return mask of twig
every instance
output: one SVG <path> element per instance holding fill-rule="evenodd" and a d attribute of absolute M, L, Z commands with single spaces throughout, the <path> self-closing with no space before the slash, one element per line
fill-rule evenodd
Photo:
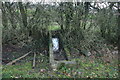
<path fill-rule="evenodd" d="M 11 65 L 17 61 L 25 57 L 33 51 L 31 51 L 22 56 L 12 61 L 5 65 Z"/>

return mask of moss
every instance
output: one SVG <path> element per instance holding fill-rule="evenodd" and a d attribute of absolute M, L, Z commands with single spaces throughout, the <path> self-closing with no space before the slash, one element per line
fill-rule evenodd
<path fill-rule="evenodd" d="M 59 63 L 57 70 L 58 68 L 58 70 L 62 69 L 65 65 L 65 63 Z"/>

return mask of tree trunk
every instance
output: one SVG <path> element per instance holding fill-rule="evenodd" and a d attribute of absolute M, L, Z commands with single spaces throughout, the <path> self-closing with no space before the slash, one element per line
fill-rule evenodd
<path fill-rule="evenodd" d="M 61 21 L 60 26 L 63 31 L 63 3 L 58 4 L 60 5 L 60 17 Z"/>
<path fill-rule="evenodd" d="M 20 12 L 21 14 L 24 27 L 27 27 L 27 15 L 24 7 L 22 3 L 23 2 L 18 2 L 20 10 Z"/>
<path fill-rule="evenodd" d="M 89 2 L 85 2 L 84 5 L 85 9 L 85 13 L 84 24 L 84 29 L 86 29 L 86 26 L 85 28 L 86 24 L 86 23 L 89 11 L 89 5 L 90 3 Z"/>
<path fill-rule="evenodd" d="M 0 59 L 2 59 L 2 27 L 4 26 L 2 25 L 2 11 L 1 11 L 1 6 L 0 6 Z M 0 71 L 2 71 L 2 60 L 0 60 Z M 0 76 L 2 76 L 2 73 L 0 73 Z M 0 79 L 2 80 L 2 77 L 0 77 Z M 1 3 L 1 2 L 0 2 Z M 1 5 L 1 4 L 0 4 Z"/>
<path fill-rule="evenodd" d="M 10 7 L 15 3 L 11 4 L 10 2 L 5 2 L 5 7 L 7 8 L 8 12 L 8 14 L 11 24 L 14 30 L 16 27 L 15 19 L 14 16 L 14 8 Z"/>
<path fill-rule="evenodd" d="M 7 27 L 8 25 L 8 20 L 6 10 L 5 6 L 2 2 L 2 8 L 1 6 L 2 14 L 2 23 L 4 27 Z"/>
<path fill-rule="evenodd" d="M 118 14 L 119 12 L 118 17 L 118 21 L 117 19 L 118 23 L 118 55 L 120 58 L 120 1 L 118 4 Z M 120 63 L 120 59 L 119 57 L 119 61 Z M 120 69 L 119 70 L 120 72 Z"/>
<path fill-rule="evenodd" d="M 65 28 L 67 31 L 70 27 L 70 23 L 72 19 L 73 15 L 73 11 L 72 7 L 73 9 L 73 4 L 70 2 L 66 3 L 66 5 L 65 10 L 66 8 L 65 13 Z"/>

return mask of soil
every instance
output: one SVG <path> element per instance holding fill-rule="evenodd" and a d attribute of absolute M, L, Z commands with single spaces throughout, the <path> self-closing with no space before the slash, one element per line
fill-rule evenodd
<path fill-rule="evenodd" d="M 30 51 L 31 50 L 24 49 L 26 48 L 21 48 L 15 45 L 3 45 L 2 50 L 2 63 L 5 64 L 6 64 L 15 59 L 21 56 Z M 100 53 L 104 54 L 104 56 L 103 58 L 102 56 L 103 60 L 108 62 L 109 60 L 109 62 L 113 60 L 113 58 L 116 59 L 118 58 L 118 51 L 116 49 L 111 51 L 112 50 L 106 49 L 108 50 L 101 50 Z M 55 58 L 53 59 L 58 60 L 65 60 L 66 59 L 64 55 L 62 54 L 63 55 L 59 55 L 59 53 L 55 53 L 54 56 Z M 92 52 L 92 55 L 89 57 L 95 57 L 95 53 L 94 55 L 95 52 Z M 43 51 L 42 54 L 43 54 L 47 53 Z"/>
<path fill-rule="evenodd" d="M 2 63 L 5 64 L 13 60 L 14 59 L 19 57 L 23 55 L 26 51 L 24 49 L 14 45 L 3 45 L 2 48 Z"/>

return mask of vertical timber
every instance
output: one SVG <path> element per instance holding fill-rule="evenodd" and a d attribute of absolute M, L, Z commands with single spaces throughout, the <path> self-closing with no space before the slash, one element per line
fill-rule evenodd
<path fill-rule="evenodd" d="M 118 66 L 120 72 L 120 2 L 118 2 L 118 21 L 117 19 L 118 25 Z M 120 74 L 120 73 L 119 72 L 119 74 Z"/>
<path fill-rule="evenodd" d="M 3 29 L 2 20 L 2 9 L 1 11 L 2 5 L 2 1 L 0 1 L 0 80 L 2 79 L 2 27 Z"/>
<path fill-rule="evenodd" d="M 52 47 L 52 35 L 50 30 L 49 33 L 49 60 L 51 65 L 55 64 L 54 63 L 54 59 Z"/>

